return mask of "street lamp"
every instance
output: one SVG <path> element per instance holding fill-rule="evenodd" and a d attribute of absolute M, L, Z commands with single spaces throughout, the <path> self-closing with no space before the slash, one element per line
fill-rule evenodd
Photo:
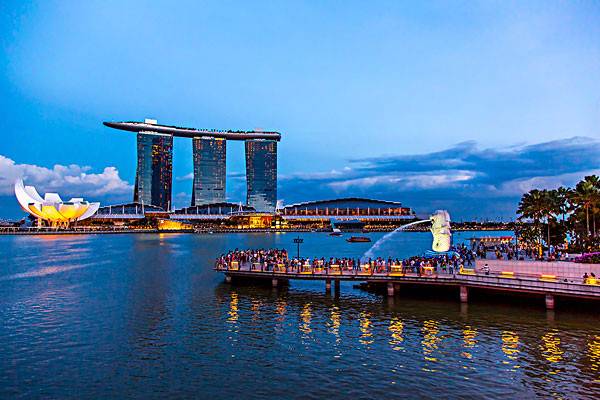
<path fill-rule="evenodd" d="M 297 244 L 297 258 L 300 259 L 300 244 L 303 243 L 303 239 L 299 237 L 298 237 L 294 239 L 294 243 Z"/>

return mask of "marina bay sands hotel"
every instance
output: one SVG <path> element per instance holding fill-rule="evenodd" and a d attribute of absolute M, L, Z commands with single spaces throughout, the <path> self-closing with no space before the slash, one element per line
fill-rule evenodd
<path fill-rule="evenodd" d="M 147 119 L 143 122 L 103 122 L 108 127 L 137 133 L 137 168 L 134 192 L 134 202 L 158 206 L 166 210 L 172 209 L 172 179 L 173 136 L 191 138 L 193 142 L 193 171 L 192 206 L 196 206 L 226 202 L 226 140 L 245 140 L 246 175 L 247 181 L 247 205 L 252 207 L 257 211 L 271 212 L 275 211 L 277 195 L 277 143 L 282 138 L 279 132 L 241 131 L 184 128 L 173 126 L 159 125 L 156 120 Z"/>

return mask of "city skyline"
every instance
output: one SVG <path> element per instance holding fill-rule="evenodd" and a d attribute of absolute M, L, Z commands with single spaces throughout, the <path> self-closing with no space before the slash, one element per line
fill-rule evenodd
<path fill-rule="evenodd" d="M 385 1 L 367 8 L 299 3 L 286 7 L 262 3 L 230 7 L 190 4 L 172 10 L 159 1 L 150 6 L 135 2 L 124 5 L 95 2 L 68 5 L 50 2 L 26 3 L 8 1 L 0 5 L 0 70 L 0 104 L 6 112 L 0 124 L 5 136 L 0 152 L 0 218 L 22 216 L 9 188 L 18 177 L 47 190 L 78 194 L 107 204 L 130 200 L 135 182 L 135 145 L 131 136 L 114 134 L 100 125 L 100 121 L 153 118 L 178 125 L 248 130 L 259 128 L 286 132 L 285 142 L 279 148 L 279 198 L 286 203 L 352 196 L 401 201 L 423 214 L 445 205 L 457 218 L 512 218 L 520 195 L 532 187 L 570 185 L 586 175 L 600 172 L 600 85 L 594 77 L 600 63 L 598 5 L 593 3 L 474 3 L 468 6 L 437 3 L 408 6 Z M 174 207 L 190 205 L 193 180 L 192 141 L 175 138 L 173 166 Z M 227 146 L 227 201 L 246 202 L 244 145 L 233 143 Z M 131 21 L 163 21 L 161 33 L 141 23 L 134 32 Z M 246 29 L 248 19 L 264 28 L 258 31 Z M 215 29 L 225 22 L 232 28 L 224 34 Z"/>

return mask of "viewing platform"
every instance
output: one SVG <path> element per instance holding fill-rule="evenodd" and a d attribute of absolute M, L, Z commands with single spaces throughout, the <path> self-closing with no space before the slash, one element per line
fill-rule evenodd
<path fill-rule="evenodd" d="M 499 263 L 486 259 L 477 260 L 474 267 L 464 267 L 452 273 L 437 271 L 430 267 L 417 272 L 411 271 L 400 265 L 386 266 L 383 271 L 365 264 L 356 269 L 343 268 L 339 265 L 317 266 L 306 264 L 299 266 L 292 266 L 289 262 L 277 263 L 257 263 L 233 261 L 228 264 L 217 262 L 215 270 L 224 273 L 228 284 L 234 279 L 250 279 L 271 280 L 271 284 L 275 287 L 291 280 L 302 280 L 325 281 L 325 290 L 330 290 L 333 281 L 335 291 L 339 293 L 341 281 L 362 282 L 387 287 L 387 296 L 393 296 L 401 290 L 402 284 L 421 285 L 433 287 L 440 286 L 457 287 L 461 303 L 468 302 L 469 288 L 493 291 L 539 295 L 544 298 L 547 309 L 554 309 L 555 297 L 566 298 L 600 300 L 600 280 L 592 277 L 585 280 L 574 275 L 573 269 L 575 264 L 577 271 L 587 268 L 587 273 L 600 266 L 589 264 L 578 264 L 567 262 L 560 262 L 560 269 L 569 273 L 547 273 L 538 263 L 525 261 L 506 261 Z M 482 268 L 487 264 L 489 270 L 486 274 Z M 545 266 L 553 269 L 557 266 Z M 506 268 L 505 270 L 496 267 Z"/>

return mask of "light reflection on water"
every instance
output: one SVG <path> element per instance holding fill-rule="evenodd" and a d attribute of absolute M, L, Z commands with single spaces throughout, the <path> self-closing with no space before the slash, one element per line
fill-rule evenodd
<path fill-rule="evenodd" d="M 427 320 L 423 322 L 422 332 L 423 338 L 421 343 L 423 348 L 423 353 L 425 361 L 433 363 L 439 362 L 435 356 L 441 339 L 438 335 L 440 331 L 439 326 L 439 322 L 434 320 Z M 429 367 L 424 367 L 423 370 L 430 372 L 435 372 L 436 370 Z"/>
<path fill-rule="evenodd" d="M 360 314 L 359 321 L 361 334 L 360 337 L 360 343 L 367 346 L 373 343 L 372 322 L 369 313 L 362 311 Z"/>
<path fill-rule="evenodd" d="M 519 337 L 514 331 L 503 330 L 501 334 L 502 342 L 502 351 L 506 356 L 507 360 L 504 360 L 503 363 L 508 365 L 511 367 L 510 371 L 514 372 L 521 367 L 515 363 L 518 359 L 519 351 Z"/>
<path fill-rule="evenodd" d="M 390 337 L 389 343 L 394 351 L 399 351 L 403 349 L 401 345 L 403 341 L 403 337 L 402 336 L 404 328 L 404 324 L 400 318 L 395 316 L 391 319 L 390 324 L 388 328 L 391 334 L 391 339 Z"/>
<path fill-rule="evenodd" d="M 468 325 L 464 327 L 463 332 L 463 346 L 464 350 L 462 354 L 465 358 L 470 359 L 472 358 L 472 354 L 469 350 L 475 347 L 476 343 L 477 330 Z"/>
<path fill-rule="evenodd" d="M 227 320 L 228 322 L 233 324 L 237 323 L 237 322 L 239 318 L 238 311 L 239 311 L 238 306 L 238 295 L 236 292 L 232 292 L 231 295 L 230 306 L 228 314 L 229 316 Z"/>
<path fill-rule="evenodd" d="M 336 343 L 339 343 L 340 337 L 341 316 L 340 311 L 338 306 L 334 305 L 331 306 L 330 317 L 330 333 L 334 335 L 336 338 Z"/>
<path fill-rule="evenodd" d="M 91 398 L 127 397 L 288 398 L 337 398 L 343 392 L 354 398 L 421 397 L 468 398 L 517 398 L 528 397 L 595 398 L 600 390 L 600 322 L 597 312 L 557 311 L 550 320 L 543 308 L 476 302 L 461 306 L 455 298 L 439 300 L 402 297 L 390 300 L 343 285 L 339 298 L 325 292 L 323 283 L 300 282 L 274 289 L 267 286 L 228 285 L 211 269 L 214 256 L 230 248 L 286 246 L 294 252 L 293 235 L 139 235 L 21 238 L 0 237 L 0 258 L 10 261 L 0 271 L 0 353 L 0 398 L 37 397 L 60 398 L 77 396 Z M 332 251 L 358 256 L 365 250 L 324 235 L 306 234 L 304 252 L 320 255 Z M 423 242 L 422 234 L 402 234 L 404 252 L 412 236 Z"/>
<path fill-rule="evenodd" d="M 587 345 L 588 351 L 588 355 L 590 362 L 591 366 L 590 367 L 592 372 L 595 376 L 594 381 L 600 383 L 600 336 L 596 335 L 591 337 L 590 338 Z"/>
<path fill-rule="evenodd" d="M 304 334 L 303 338 L 307 338 L 310 333 L 312 332 L 311 325 L 312 312 L 311 307 L 311 303 L 306 303 L 303 307 L 300 315 L 301 317 L 300 331 Z"/>
<path fill-rule="evenodd" d="M 540 346 L 544 357 L 549 363 L 550 370 L 549 373 L 554 374 L 560 372 L 560 363 L 563 359 L 564 351 L 560 348 L 561 342 L 558 331 L 555 329 L 551 331 L 544 334 L 541 338 L 541 344 Z"/>

